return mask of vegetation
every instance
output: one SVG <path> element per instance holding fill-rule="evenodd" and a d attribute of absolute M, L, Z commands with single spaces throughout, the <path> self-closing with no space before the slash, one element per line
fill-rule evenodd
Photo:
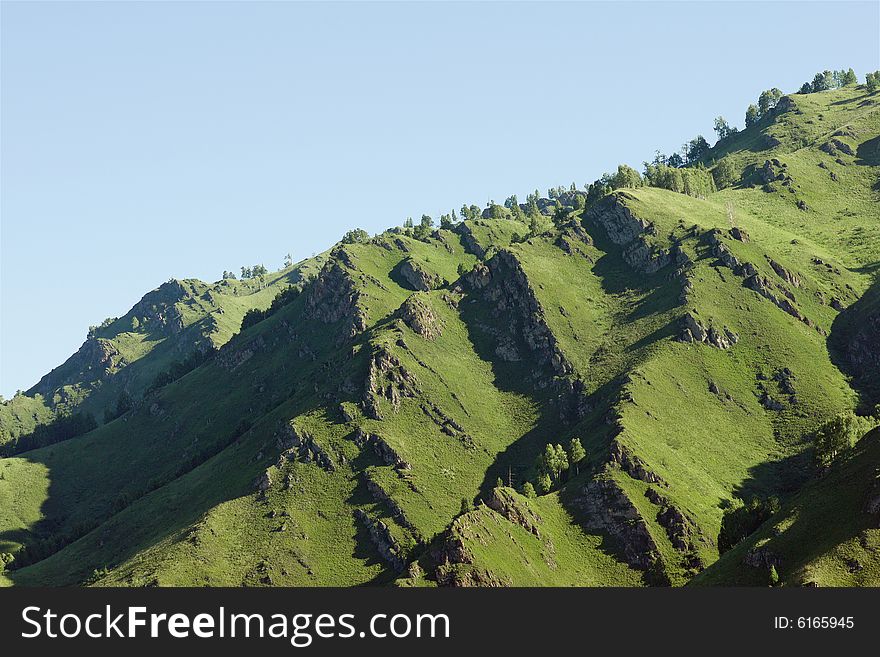
<path fill-rule="evenodd" d="M 866 415 L 880 400 L 876 387 L 878 222 L 880 97 L 832 72 L 830 90 L 781 97 L 771 89 L 756 99 L 754 120 L 741 132 L 718 120 L 716 145 L 696 137 L 670 157 L 658 152 L 641 172 L 625 164 L 580 189 L 568 184 L 440 215 L 438 226 L 428 214 L 373 237 L 354 230 L 329 252 L 274 272 L 248 266 L 245 278 L 170 281 L 145 295 L 123 316 L 96 328 L 80 350 L 31 389 L 0 405 L 0 520 L 1 583 L 21 585 L 559 585 L 877 585 L 880 581 L 880 533 L 875 512 L 880 435 Z M 63 439 L 19 453 L 34 432 Z M 74 430 L 52 422 L 81 413 Z"/>

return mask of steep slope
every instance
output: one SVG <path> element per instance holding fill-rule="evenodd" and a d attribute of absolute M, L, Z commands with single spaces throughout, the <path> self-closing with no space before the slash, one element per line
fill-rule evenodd
<path fill-rule="evenodd" d="M 844 461 L 835 465 L 830 472 L 805 487 L 754 535 L 734 548 L 693 581 L 700 585 L 767 584 L 769 566 L 774 565 L 783 584 L 801 586 L 880 586 L 880 446 L 880 431 L 876 430 L 860 440 L 852 454 Z"/>
<path fill-rule="evenodd" d="M 288 285 L 299 286 L 318 271 L 325 256 L 321 255 L 280 271 L 250 280 L 225 279 L 211 285 L 194 279 L 168 281 L 147 294 L 122 317 L 107 319 L 101 326 L 92 328 L 81 348 L 64 363 L 47 374 L 32 388 L 0 405 L 0 446 L 32 433 L 37 426 L 50 423 L 53 418 L 77 412 L 90 413 L 100 422 L 108 410 L 112 415 L 120 397 L 136 399 L 162 374 L 175 364 L 220 347 L 239 329 L 244 313 L 253 308 L 263 310 L 269 306 L 277 293 Z"/>
<path fill-rule="evenodd" d="M 103 330 L 30 392 L 68 410 L 104 408 L 124 389 L 135 399 L 129 411 L 81 436 L 0 460 L 0 553 L 7 553 L 5 583 L 132 585 L 354 585 L 681 585 L 690 581 L 762 583 L 740 558 L 770 527 L 720 556 L 718 538 L 725 509 L 737 498 L 779 496 L 790 514 L 834 493 L 838 478 L 866 479 L 875 438 L 863 439 L 855 456 L 818 481 L 810 463 L 811 433 L 825 420 L 871 394 L 875 333 L 861 318 L 876 314 L 874 271 L 880 256 L 878 95 L 852 88 L 787 98 L 773 116 L 716 147 L 705 159 L 710 168 L 726 157 L 740 174 L 734 184 L 703 199 L 649 186 L 617 190 L 586 206 L 583 193 L 570 192 L 531 221 L 489 214 L 423 235 L 401 229 L 334 247 L 313 279 L 298 270 L 277 273 L 264 291 L 186 281 L 161 288 Z M 537 478 L 535 462 L 547 444 L 565 444 L 577 436 L 589 455 L 548 493 L 532 499 L 517 492 Z M 873 575 L 826 565 L 836 547 L 815 541 L 815 554 L 797 556 L 787 542 L 778 549 L 794 567 L 785 580 L 871 584 Z M 207 340 L 220 351 L 176 380 L 150 390 L 155 374 Z M 269 316 L 237 333 L 246 309 L 267 307 L 279 287 L 292 282 L 303 288 Z M 870 529 L 861 515 L 836 514 L 836 528 L 846 540 Z M 792 547 L 808 534 L 790 532 Z M 857 492 L 838 503 L 852 508 Z"/>

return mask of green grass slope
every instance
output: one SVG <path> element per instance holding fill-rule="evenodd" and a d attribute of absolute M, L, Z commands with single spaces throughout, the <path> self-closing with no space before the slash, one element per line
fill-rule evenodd
<path fill-rule="evenodd" d="M 700 199 L 652 187 L 618 190 L 586 206 L 574 195 L 551 216 L 478 218 L 424 235 L 401 229 L 338 246 L 321 257 L 255 281 L 171 282 L 144 297 L 128 314 L 97 330 L 76 355 L 0 411 L 5 436 L 30 431 L 53 411 L 104 410 L 124 389 L 134 400 L 131 410 L 81 436 L 0 460 L 0 583 L 20 585 L 605 585 L 763 584 L 767 573 L 742 562 L 765 539 L 786 583 L 876 584 L 872 515 L 856 510 L 869 487 L 876 433 L 861 441 L 852 457 L 819 478 L 811 464 L 811 432 L 839 412 L 870 406 L 880 328 L 874 276 L 880 257 L 878 96 L 849 86 L 838 91 L 789 97 L 775 114 L 710 150 L 707 167 L 727 157 L 739 175 L 733 185 Z M 781 513 L 734 549 L 721 555 L 717 542 L 726 507 L 753 496 L 781 498 Z M 522 486 L 537 479 L 536 458 L 548 443 L 564 444 L 579 437 L 589 456 L 547 494 L 526 498 Z M 219 352 L 173 382 L 149 391 L 154 377 L 193 350 L 210 344 Z M 288 283 L 302 290 L 268 317 L 238 332 L 247 309 L 265 309 Z M 826 522 L 834 526 L 824 539 L 808 537 Z"/>

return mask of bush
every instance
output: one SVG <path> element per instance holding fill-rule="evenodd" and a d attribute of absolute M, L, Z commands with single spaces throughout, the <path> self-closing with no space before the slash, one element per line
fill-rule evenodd
<path fill-rule="evenodd" d="M 341 240 L 343 244 L 363 243 L 369 240 L 369 235 L 365 230 L 357 228 L 346 232 Z"/>
<path fill-rule="evenodd" d="M 741 174 L 734 166 L 729 158 L 724 158 L 720 160 L 712 171 L 713 180 L 717 189 L 724 189 L 733 185 L 739 182 Z"/>
<path fill-rule="evenodd" d="M 737 499 L 724 512 L 718 540 L 719 553 L 723 553 L 732 548 L 742 540 L 754 532 L 775 513 L 779 510 L 779 502 L 775 497 L 764 499 L 752 498 L 747 503 Z"/>
<path fill-rule="evenodd" d="M 821 469 L 826 468 L 848 451 L 855 443 L 859 439 L 876 425 L 876 421 L 872 418 L 861 417 L 849 412 L 839 414 L 822 425 L 814 435 L 814 464 Z"/>

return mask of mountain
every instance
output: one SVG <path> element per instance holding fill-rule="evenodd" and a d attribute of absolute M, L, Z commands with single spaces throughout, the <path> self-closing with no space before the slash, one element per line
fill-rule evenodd
<path fill-rule="evenodd" d="M 7 567 L 0 580 L 15 585 L 589 585 L 766 585 L 772 570 L 785 585 L 880 585 L 880 502 L 877 422 L 869 415 L 880 400 L 880 304 L 876 274 L 880 259 L 880 94 L 851 84 L 835 90 L 785 96 L 753 126 L 726 136 L 685 168 L 654 166 L 649 183 L 625 166 L 585 192 L 563 189 L 521 205 L 493 206 L 441 227 L 394 228 L 372 238 L 354 231 L 326 254 L 284 270 L 241 281 L 171 281 L 149 293 L 124 316 L 94 329 L 78 353 L 0 409 L 0 436 L 9 456 L 0 460 L 0 549 Z M 820 464 L 817 437 L 838 416 L 855 432 L 849 444 Z M 587 457 L 566 466 L 556 458 L 572 439 L 579 439 Z M 57 425 L 78 414 L 93 424 Z"/>

